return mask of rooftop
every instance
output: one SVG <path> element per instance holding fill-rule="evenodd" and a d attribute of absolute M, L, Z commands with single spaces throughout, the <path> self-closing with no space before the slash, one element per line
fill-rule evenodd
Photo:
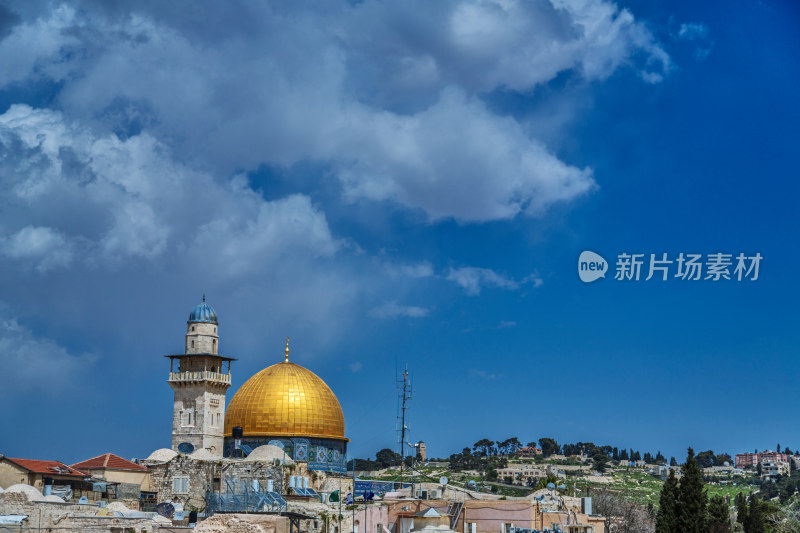
<path fill-rule="evenodd" d="M 127 460 L 112 453 L 106 453 L 99 456 L 71 465 L 72 468 L 81 470 L 102 469 L 124 470 L 147 471 L 145 467 Z"/>
<path fill-rule="evenodd" d="M 3 458 L 31 472 L 46 475 L 55 475 L 81 477 L 87 477 L 86 473 L 66 465 L 60 461 L 52 460 L 37 460 L 5 457 Z"/>

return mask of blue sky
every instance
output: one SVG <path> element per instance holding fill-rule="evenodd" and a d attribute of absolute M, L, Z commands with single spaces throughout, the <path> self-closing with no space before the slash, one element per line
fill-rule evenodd
<path fill-rule="evenodd" d="M 396 370 L 407 365 L 414 380 L 410 439 L 427 441 L 429 456 L 446 456 L 484 437 L 589 441 L 683 457 L 687 446 L 721 452 L 800 446 L 800 430 L 794 422 L 799 284 L 797 142 L 800 35 L 798 9 L 792 2 L 612 2 L 599 0 L 398 2 L 235 3 L 204 8 L 163 2 L 13 2 L 0 5 L 0 401 L 4 418 L 0 454 L 74 461 L 109 451 L 138 458 L 170 443 L 171 397 L 163 354 L 181 350 L 186 318 L 204 292 L 220 317 L 221 351 L 238 359 L 229 398 L 247 377 L 282 358 L 283 337 L 292 336 L 292 358 L 327 380 L 343 406 L 353 454 L 364 457 L 396 443 Z M 758 281 L 615 281 L 611 275 L 587 285 L 577 278 L 577 258 L 583 250 L 596 251 L 613 265 L 619 253 L 759 253 L 763 256 Z"/>

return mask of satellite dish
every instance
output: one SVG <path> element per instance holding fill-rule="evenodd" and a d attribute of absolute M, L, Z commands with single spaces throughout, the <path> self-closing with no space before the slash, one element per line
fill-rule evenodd
<path fill-rule="evenodd" d="M 546 487 L 551 490 L 555 489 L 555 484 L 551 482 L 552 483 L 547 483 Z"/>
<path fill-rule="evenodd" d="M 439 483 L 442 485 L 447 485 L 448 481 L 448 478 L 444 476 L 443 476 L 439 478 Z"/>
<path fill-rule="evenodd" d="M 191 454 L 194 450 L 194 446 L 190 443 L 187 442 L 183 442 L 178 445 L 178 451 L 183 454 Z"/>
<path fill-rule="evenodd" d="M 175 512 L 175 508 L 172 504 L 167 502 L 163 502 L 156 506 L 156 513 L 164 517 L 168 518 L 172 518 Z"/>

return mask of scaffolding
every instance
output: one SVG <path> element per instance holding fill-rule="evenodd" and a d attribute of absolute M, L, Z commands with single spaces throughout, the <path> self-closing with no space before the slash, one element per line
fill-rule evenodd
<path fill-rule="evenodd" d="M 210 516 L 218 512 L 249 513 L 274 512 L 285 512 L 287 508 L 287 503 L 280 493 L 272 490 L 272 484 L 266 481 L 253 479 L 248 482 L 235 477 L 225 477 L 224 481 L 226 490 L 218 492 L 207 492 L 205 497 L 206 505 L 206 515 Z"/>

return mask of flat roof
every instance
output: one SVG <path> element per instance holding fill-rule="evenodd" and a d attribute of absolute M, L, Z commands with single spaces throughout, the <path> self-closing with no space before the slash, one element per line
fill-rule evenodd
<path fill-rule="evenodd" d="M 164 355 L 165 358 L 184 358 L 200 356 L 209 356 L 216 357 L 225 361 L 234 361 L 238 360 L 238 359 L 225 356 L 217 354 L 209 353 L 203 353 L 187 354 L 172 354 Z"/>

